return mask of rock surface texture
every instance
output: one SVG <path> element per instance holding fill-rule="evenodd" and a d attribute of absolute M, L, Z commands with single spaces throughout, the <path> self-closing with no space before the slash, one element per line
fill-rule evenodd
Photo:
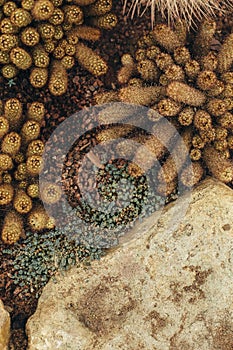
<path fill-rule="evenodd" d="M 8 344 L 10 336 L 10 316 L 9 314 L 4 308 L 3 302 L 0 299 L 0 349 L 3 350 L 7 350 L 8 348 Z"/>
<path fill-rule="evenodd" d="M 27 323 L 28 350 L 119 350 L 233 350 L 233 190 L 213 179 L 207 179 L 192 191 L 191 196 L 185 195 L 169 205 L 161 212 L 155 214 L 134 228 L 117 249 L 99 261 L 94 262 L 90 268 L 74 268 L 64 275 L 57 278 L 57 283 L 50 281 L 45 288 L 40 298 L 37 310 Z M 186 214 L 182 217 L 188 202 Z"/>

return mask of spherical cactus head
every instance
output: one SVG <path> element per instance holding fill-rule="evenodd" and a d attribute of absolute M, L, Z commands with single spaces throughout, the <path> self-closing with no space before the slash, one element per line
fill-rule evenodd
<path fill-rule="evenodd" d="M 40 0 L 36 1 L 32 10 L 32 12 L 33 18 L 39 21 L 48 20 L 52 15 L 54 11 L 54 6 L 52 2 L 48 0 Z"/>
<path fill-rule="evenodd" d="M 8 184 L 0 184 L 0 206 L 4 206 L 10 204 L 12 202 L 14 194 L 14 189 L 12 185 Z"/>
<path fill-rule="evenodd" d="M 25 191 L 21 189 L 17 190 L 13 203 L 15 209 L 18 213 L 22 214 L 26 214 L 30 212 L 32 208 L 32 202 L 31 198 L 27 195 Z"/>
<path fill-rule="evenodd" d="M 39 123 L 41 123 L 43 120 L 45 113 L 45 107 L 43 103 L 36 101 L 30 104 L 27 111 L 28 118 L 32 120 L 37 121 Z"/>
<path fill-rule="evenodd" d="M 60 186 L 57 185 L 53 183 L 46 182 L 46 183 L 41 184 L 40 189 L 40 196 L 43 202 L 49 204 L 54 204 L 58 202 L 60 200 L 62 193 Z"/>
<path fill-rule="evenodd" d="M 14 211 L 11 211 L 6 214 L 3 225 L 1 236 L 3 242 L 10 245 L 16 243 L 20 238 L 25 236 L 24 231 L 23 224 L 23 220 L 19 214 Z"/>
<path fill-rule="evenodd" d="M 10 58 L 13 64 L 20 69 L 25 70 L 26 70 L 31 67 L 32 63 L 32 59 L 30 55 L 27 51 L 20 47 L 16 47 L 12 49 L 10 53 Z"/>
<path fill-rule="evenodd" d="M 27 221 L 29 226 L 32 231 L 41 231 L 45 229 L 47 224 L 48 219 L 49 219 L 47 214 L 44 208 L 40 205 L 37 206 L 37 207 L 32 210 L 29 214 L 27 218 Z"/>
<path fill-rule="evenodd" d="M 6 153 L 13 156 L 14 155 L 19 152 L 19 151 L 21 144 L 21 138 L 19 134 L 15 132 L 10 132 L 4 136 L 1 147 L 1 151 L 4 153 Z"/>
<path fill-rule="evenodd" d="M 38 176 L 42 170 L 43 166 L 43 160 L 41 156 L 37 155 L 33 155 L 29 157 L 28 158 L 26 162 L 27 167 L 27 171 L 30 177 L 31 176 Z"/>

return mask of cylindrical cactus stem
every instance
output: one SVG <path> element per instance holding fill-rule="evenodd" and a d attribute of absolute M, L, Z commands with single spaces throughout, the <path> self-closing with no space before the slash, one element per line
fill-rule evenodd
<path fill-rule="evenodd" d="M 195 126 L 197 130 L 204 130 L 212 128 L 212 119 L 210 114 L 203 110 L 199 110 L 195 113 L 194 118 L 194 126 Z"/>
<path fill-rule="evenodd" d="M 137 66 L 137 70 L 140 75 L 141 79 L 145 80 L 146 81 L 156 81 L 158 77 L 158 70 L 156 65 L 152 60 L 146 59 L 138 62 Z"/>
<path fill-rule="evenodd" d="M 222 45 L 222 46 L 218 55 L 218 71 L 221 73 L 227 72 L 230 68 L 233 62 L 233 33 L 228 36 L 227 37 Z"/>
<path fill-rule="evenodd" d="M 152 32 L 152 35 L 155 40 L 169 52 L 173 52 L 176 48 L 182 46 L 182 42 L 179 39 L 176 33 L 168 26 L 164 24 L 160 24 L 156 25 Z"/>
<path fill-rule="evenodd" d="M 101 33 L 99 29 L 84 25 L 79 25 L 74 28 L 66 34 L 69 42 L 69 38 L 71 38 L 75 37 L 80 38 L 84 40 L 92 41 L 96 41 L 100 39 Z"/>
<path fill-rule="evenodd" d="M 18 191 L 17 189 L 13 202 L 13 204 L 16 211 L 21 214 L 26 214 L 30 212 L 32 208 L 32 202 L 31 198 L 27 195 L 25 191 L 21 189 L 19 189 Z"/>
<path fill-rule="evenodd" d="M 166 91 L 168 96 L 178 102 L 181 102 L 189 105 L 192 106 L 198 107 L 204 104 L 206 100 L 204 93 L 184 83 L 176 81 L 174 81 L 169 84 Z"/>
<path fill-rule="evenodd" d="M 40 196 L 42 201 L 47 204 L 53 204 L 57 203 L 60 199 L 62 195 L 62 193 L 61 189 L 59 185 L 53 183 L 45 182 L 40 185 Z"/>
<path fill-rule="evenodd" d="M 178 118 L 178 120 L 180 124 L 184 126 L 188 126 L 191 125 L 194 117 L 195 112 L 193 108 L 191 107 L 186 107 L 179 113 Z"/>
<path fill-rule="evenodd" d="M 166 122 L 162 119 L 156 123 L 153 129 L 153 135 L 149 135 L 145 137 L 141 146 L 137 150 L 133 159 L 133 164 L 129 168 L 135 176 L 135 170 L 134 172 L 135 164 L 140 170 L 140 168 L 146 171 L 152 167 L 165 153 L 167 148 L 171 141 L 174 135 L 175 129 L 173 128 L 167 128 Z M 138 176 L 142 175 L 139 171 Z"/>
<path fill-rule="evenodd" d="M 36 67 L 32 69 L 30 75 L 30 82 L 33 87 L 37 88 L 41 88 L 45 86 L 47 82 L 48 76 L 48 72 L 47 68 L 40 68 Z"/>
<path fill-rule="evenodd" d="M 87 6 L 92 4 L 97 0 L 74 0 L 73 2 L 78 5 L 81 6 Z"/>
<path fill-rule="evenodd" d="M 83 68 L 87 70 L 92 74 L 96 76 L 100 76 L 106 74 L 108 67 L 106 62 L 97 54 L 91 49 L 85 45 L 79 42 L 76 46 L 76 53 L 75 55 L 79 63 Z"/>
<path fill-rule="evenodd" d="M 38 138 L 40 134 L 40 124 L 37 122 L 33 120 L 27 120 L 22 127 L 21 132 L 22 140 L 24 143 L 28 143 Z"/>
<path fill-rule="evenodd" d="M 53 61 L 52 65 L 50 78 L 49 83 L 49 89 L 52 95 L 53 94 L 55 96 L 60 96 L 64 94 L 67 90 L 68 84 L 68 78 L 66 69 L 64 67 L 61 62 L 57 61 Z"/>
<path fill-rule="evenodd" d="M 0 153 L 0 172 L 5 171 L 11 170 L 13 168 L 13 164 L 12 157 L 11 158 L 8 154 Z"/>
<path fill-rule="evenodd" d="M 119 91 L 119 97 L 122 102 L 130 103 L 132 104 L 143 105 L 147 106 L 157 102 L 161 94 L 162 90 L 162 88 L 158 86 L 139 87 L 133 86 L 126 86 L 128 87 L 121 88 Z"/>
<path fill-rule="evenodd" d="M 177 116 L 179 112 L 180 112 L 182 107 L 181 104 L 171 99 L 167 98 L 164 98 L 160 100 L 157 105 L 158 111 L 162 116 L 169 117 Z"/>
<path fill-rule="evenodd" d="M 30 212 L 27 218 L 27 221 L 30 228 L 33 232 L 36 231 L 36 232 L 41 231 L 46 228 L 47 222 L 49 219 L 49 217 L 47 213 L 42 205 L 38 205 Z"/>
<path fill-rule="evenodd" d="M 175 144 L 172 153 L 170 154 L 160 170 L 158 174 L 158 180 L 161 182 L 169 183 L 175 180 L 186 160 L 192 145 L 192 132 L 191 128 L 188 128 L 179 138 Z"/>
<path fill-rule="evenodd" d="M 91 24 L 98 27 L 102 29 L 109 30 L 113 29 L 117 24 L 118 20 L 117 21 L 117 16 L 113 13 L 107 13 L 101 16 L 92 17 L 90 23 L 91 21 Z"/>
<path fill-rule="evenodd" d="M 162 196 L 168 197 L 169 196 L 173 193 L 175 192 L 177 186 L 177 182 L 178 181 L 174 180 L 168 183 L 164 182 L 159 182 L 156 188 L 157 192 Z"/>
<path fill-rule="evenodd" d="M 107 13 L 111 10 L 112 6 L 112 0 L 98 0 L 94 3 L 90 5 L 85 8 L 85 12 L 86 16 L 101 16 Z"/>
<path fill-rule="evenodd" d="M 193 161 L 199 161 L 201 159 L 202 155 L 202 153 L 200 149 L 196 148 L 192 148 L 190 151 L 190 159 Z"/>
<path fill-rule="evenodd" d="M 216 117 L 219 117 L 223 115 L 227 112 L 227 106 L 224 100 L 223 99 L 215 98 L 216 99 L 211 99 L 207 104 L 207 109 L 210 114 Z"/>
<path fill-rule="evenodd" d="M 26 190 L 28 195 L 32 198 L 39 198 L 39 183 L 35 182 L 36 183 L 33 183 L 29 185 L 28 185 Z"/>
<path fill-rule="evenodd" d="M 113 91 L 108 91 L 101 93 L 97 93 L 94 97 L 96 104 L 99 105 L 112 102 L 118 102 L 120 101 L 118 95 L 118 91 L 111 90 Z"/>
<path fill-rule="evenodd" d="M 216 74 L 212 71 L 208 70 L 204 70 L 199 73 L 197 79 L 197 84 L 200 89 L 206 91 L 204 90 L 209 90 L 215 86 L 217 82 L 217 78 Z"/>
<path fill-rule="evenodd" d="M 27 114 L 28 118 L 37 122 L 40 124 L 43 122 L 45 113 L 45 107 L 43 103 L 37 101 L 33 101 L 29 106 L 27 110 Z"/>
<path fill-rule="evenodd" d="M 42 170 L 43 166 L 43 158 L 39 155 L 33 155 L 29 157 L 28 158 L 26 162 L 27 172 L 29 176 L 38 176 Z"/>
<path fill-rule="evenodd" d="M 52 15 L 54 11 L 54 6 L 51 0 L 36 0 L 34 6 L 32 10 L 32 14 L 34 19 L 39 21 L 48 20 Z"/>
<path fill-rule="evenodd" d="M 176 63 L 183 66 L 189 61 L 190 61 L 191 57 L 189 50 L 184 46 L 183 46 L 176 48 L 174 51 L 174 58 Z"/>
<path fill-rule="evenodd" d="M 118 104 L 114 103 L 115 104 L 111 104 L 99 112 L 98 117 L 98 119 L 99 123 L 104 124 L 119 123 L 127 118 L 131 116 L 134 116 L 137 111 L 137 109 L 135 106 L 123 104 L 121 103 Z"/>
<path fill-rule="evenodd" d="M 196 79 L 196 78 L 200 71 L 201 70 L 199 62 L 195 60 L 191 60 L 187 62 L 186 61 L 184 69 L 186 74 L 188 78 L 192 80 Z"/>
<path fill-rule="evenodd" d="M 217 54 L 211 51 L 208 54 L 203 57 L 202 56 L 201 63 L 202 69 L 205 70 L 215 71 L 217 67 L 218 63 Z"/>
<path fill-rule="evenodd" d="M 12 210 L 13 211 L 8 212 L 5 217 L 4 220 L 1 236 L 3 242 L 10 245 L 15 243 L 21 238 L 19 237 L 25 238 L 24 228 L 23 227 L 23 220 L 19 214 Z"/>
<path fill-rule="evenodd" d="M 192 162 L 192 163 L 185 167 L 182 171 L 180 177 L 181 182 L 187 187 L 192 187 L 196 185 L 201 179 L 204 173 L 203 167 L 202 166 L 200 162 Z"/>
<path fill-rule="evenodd" d="M 31 67 L 32 63 L 32 59 L 30 54 L 22 48 L 20 47 L 16 47 L 12 49 L 10 53 L 10 58 L 13 64 L 18 68 L 22 70 L 26 70 Z"/>
<path fill-rule="evenodd" d="M 135 70 L 135 64 L 133 58 L 130 54 L 125 54 L 121 57 L 122 65 L 123 65 L 118 72 L 117 77 L 119 83 L 122 84 L 126 84 L 129 80 L 133 74 L 133 73 Z"/>
<path fill-rule="evenodd" d="M 212 40 L 216 30 L 216 23 L 213 21 L 208 20 L 204 20 L 201 25 L 200 29 L 195 40 L 194 45 L 194 52 L 195 52 L 197 56 L 204 56 L 208 53 L 211 43 Z"/>
<path fill-rule="evenodd" d="M 122 124 L 124 125 L 119 124 L 121 125 L 115 125 L 108 128 L 104 130 L 101 130 L 96 136 L 96 140 L 99 142 L 105 142 L 110 141 L 115 139 L 124 137 L 131 132 L 135 128 L 133 127 L 134 126 Z"/>
<path fill-rule="evenodd" d="M 12 185 L 10 184 L 0 184 L 0 206 L 4 206 L 10 204 L 12 202 L 14 194 L 14 189 Z"/>
<path fill-rule="evenodd" d="M 18 99 L 14 98 L 10 98 L 5 102 L 4 109 L 4 115 L 7 120 L 8 120 L 11 127 L 12 129 L 12 125 L 15 128 L 19 126 L 20 122 L 23 120 L 22 111 L 23 113 L 22 104 Z"/>
<path fill-rule="evenodd" d="M 42 155 L 44 151 L 44 144 L 41 139 L 37 139 L 30 142 L 27 148 L 27 157 L 29 157 L 35 155 L 42 156 Z"/>
<path fill-rule="evenodd" d="M 9 130 L 9 122 L 5 117 L 1 116 L 0 119 L 0 139 L 5 135 L 6 135 Z"/>
<path fill-rule="evenodd" d="M 11 133 L 6 134 L 3 139 L 2 141 L 1 150 L 4 153 L 6 153 L 12 156 L 13 156 L 18 153 L 21 145 L 21 137 L 18 133 L 14 132 L 9 132 Z"/>
<path fill-rule="evenodd" d="M 203 158 L 211 174 L 219 180 L 225 183 L 229 183 L 232 182 L 233 178 L 233 164 L 232 159 L 227 159 L 223 156 L 221 152 L 219 152 L 212 146 L 208 146 L 204 148 L 203 153 Z"/>

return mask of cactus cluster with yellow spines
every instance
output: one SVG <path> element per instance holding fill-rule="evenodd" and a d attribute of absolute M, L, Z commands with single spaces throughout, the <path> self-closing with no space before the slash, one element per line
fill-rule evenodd
<path fill-rule="evenodd" d="M 30 104 L 25 113 L 22 103 L 16 98 L 10 98 L 4 102 L 0 101 L 0 200 L 0 211 L 6 215 L 0 222 L 1 237 L 3 242 L 7 244 L 12 244 L 19 240 L 20 237 L 24 237 L 24 228 L 26 224 L 33 231 L 39 231 L 45 229 L 51 229 L 52 218 L 47 215 L 41 203 L 41 197 L 50 198 L 50 189 L 46 187 L 40 194 L 38 178 L 39 174 L 43 167 L 42 156 L 44 149 L 44 144 L 40 137 L 40 130 L 45 114 L 45 107 L 41 102 L 35 101 Z M 50 184 L 55 192 L 56 188 L 56 184 Z"/>
<path fill-rule="evenodd" d="M 74 1 L 64 0 L 23 0 L 16 3 L 5 0 L 0 3 L 0 11 L 2 15 L 0 19 L 0 63 L 2 76 L 8 79 L 12 79 L 22 70 L 30 70 L 29 79 L 32 86 L 36 88 L 42 88 L 48 83 L 49 90 L 54 96 L 59 96 L 65 93 L 67 89 L 67 70 L 73 67 L 76 59 L 83 68 L 88 70 L 92 74 L 98 76 L 105 74 L 108 68 L 107 63 L 96 53 L 83 42 L 88 41 L 94 41 L 99 40 L 101 33 L 101 29 L 111 29 L 116 25 L 117 21 L 115 14 L 111 13 L 112 4 L 112 0 L 78 0 Z"/>
<path fill-rule="evenodd" d="M 180 26 L 176 26 L 172 29 L 165 24 L 156 25 L 152 31 L 146 34 L 138 41 L 138 45 L 133 54 L 124 54 L 122 58 L 122 66 L 118 72 L 118 78 L 119 88 L 105 93 L 97 94 L 95 100 L 97 104 L 112 102 L 123 102 L 146 106 L 157 112 L 173 124 L 185 141 L 193 167 L 193 179 L 188 177 L 188 169 L 184 168 L 185 159 L 180 163 L 174 162 L 171 157 L 164 161 L 165 152 L 161 152 L 160 156 L 163 160 L 162 170 L 158 177 L 158 188 L 163 188 L 162 181 L 164 181 L 168 192 L 173 190 L 179 174 L 182 182 L 185 186 L 191 186 L 197 183 L 203 176 L 206 171 L 225 183 L 233 185 L 233 53 L 233 34 L 228 35 L 222 43 L 219 52 L 212 50 L 210 45 L 215 34 L 216 22 L 206 20 L 201 25 L 196 34 L 196 38 L 193 43 L 189 43 L 185 33 L 186 29 L 181 30 Z M 148 121 L 156 122 L 153 126 L 158 129 L 158 116 L 148 112 Z M 180 157 L 180 146 L 178 142 L 172 146 L 177 159 Z M 140 156 L 143 151 L 139 148 L 136 152 L 134 160 L 143 160 L 146 155 Z M 149 147 L 147 140 L 143 143 Z"/>

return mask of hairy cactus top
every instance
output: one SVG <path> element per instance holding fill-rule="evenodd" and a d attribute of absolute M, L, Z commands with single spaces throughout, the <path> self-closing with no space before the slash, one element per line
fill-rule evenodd
<path fill-rule="evenodd" d="M 122 56 L 122 66 L 118 72 L 119 89 L 96 95 L 96 104 L 116 101 L 147 106 L 158 113 L 149 113 L 147 117 L 149 122 L 154 123 L 154 128 L 158 129 L 157 119 L 159 115 L 168 120 L 175 126 L 183 138 L 189 153 L 192 163 L 194 176 L 192 179 L 187 177 L 187 171 L 184 167 L 185 161 L 182 157 L 179 142 L 174 145 L 174 151 L 179 161 L 177 166 L 171 157 L 166 158 L 163 145 L 158 145 L 157 149 L 152 151 L 163 161 L 161 171 L 158 175 L 158 186 L 165 182 L 168 192 L 174 188 L 178 175 L 185 186 L 192 186 L 200 180 L 206 171 L 225 183 L 233 185 L 233 72 L 232 68 L 233 60 L 233 34 L 228 35 L 223 42 L 219 52 L 213 51 L 210 45 L 214 35 L 216 26 L 214 22 L 204 21 L 198 31 L 193 47 L 187 45 L 186 37 L 180 35 L 180 30 L 173 30 L 164 24 L 156 25 L 154 29 L 138 41 L 138 46 L 133 56 L 126 54 Z M 136 164 L 138 160 L 147 159 L 147 155 L 143 153 L 143 149 L 139 147 L 134 158 Z M 144 144 L 150 149 L 150 143 L 147 139 Z"/>
<path fill-rule="evenodd" d="M 143 14 L 145 9 L 149 7 L 151 8 L 151 21 L 152 27 L 154 24 L 156 11 L 160 12 L 163 17 L 167 18 L 169 23 L 174 23 L 178 20 L 183 20 L 188 28 L 191 25 L 197 20 L 202 20 L 203 18 L 212 17 L 216 11 L 222 10 L 225 8 L 232 8 L 233 5 L 231 0 L 227 0 L 221 1 L 221 5 L 218 0 L 149 0 L 129 0 L 124 0 L 124 13 L 128 7 L 132 17 L 134 16 L 135 12 Z M 143 11 L 140 9 L 143 8 Z"/>
<path fill-rule="evenodd" d="M 72 2 L 68 0 L 39 0 L 35 1 L 29 0 L 23 0 L 16 3 L 5 0 L 0 3 L 0 58 L 1 74 L 7 79 L 12 79 L 22 70 L 26 70 L 30 69 L 30 83 L 36 88 L 41 88 L 45 86 L 47 82 L 51 93 L 56 96 L 64 94 L 67 88 L 67 70 L 73 67 L 76 59 L 80 65 L 95 75 L 98 76 L 106 73 L 108 67 L 105 61 L 97 54 L 85 45 L 84 43 L 80 44 L 79 40 L 91 41 L 95 41 L 99 39 L 101 34 L 100 28 L 110 29 L 116 25 L 117 19 L 115 15 L 110 12 L 112 5 L 112 1 L 102 0 L 91 1 L 89 0 Z"/>

